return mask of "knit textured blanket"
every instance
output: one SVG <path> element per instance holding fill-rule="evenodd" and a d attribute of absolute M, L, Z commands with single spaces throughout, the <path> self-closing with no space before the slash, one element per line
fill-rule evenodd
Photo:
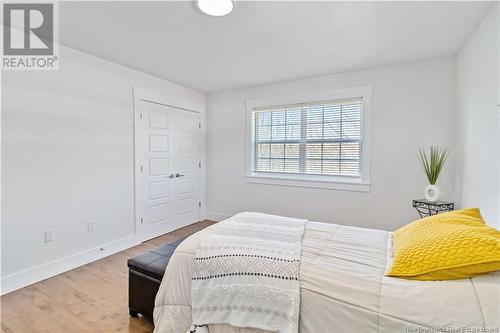
<path fill-rule="evenodd" d="M 193 325 L 189 332 L 208 332 L 207 324 L 227 324 L 237 327 L 247 327 L 283 333 L 298 333 L 298 324 L 300 304 L 300 295 L 299 274 L 302 242 L 306 221 L 305 220 L 249 212 L 238 214 L 218 224 L 214 233 L 205 238 L 198 247 L 193 263 L 191 292 Z"/>

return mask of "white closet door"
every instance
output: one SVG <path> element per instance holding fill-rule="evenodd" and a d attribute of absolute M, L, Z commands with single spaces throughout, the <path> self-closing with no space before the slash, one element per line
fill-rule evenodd
<path fill-rule="evenodd" d="M 174 163 L 175 175 L 176 180 L 174 186 L 176 196 L 175 207 L 175 219 L 183 226 L 199 221 L 200 215 L 200 131 L 199 125 L 201 116 L 197 113 L 178 110 L 175 117 L 176 130 L 175 133 L 175 159 Z"/>
<path fill-rule="evenodd" d="M 200 174 L 198 164 L 200 160 L 199 114 L 156 103 L 138 100 L 136 104 L 136 159 L 137 163 L 136 182 L 136 201 L 137 235 L 142 241 L 156 237 L 195 222 L 199 220 L 199 200 Z M 196 127 L 191 123 L 196 122 Z M 193 168 L 193 162 L 197 168 Z"/>

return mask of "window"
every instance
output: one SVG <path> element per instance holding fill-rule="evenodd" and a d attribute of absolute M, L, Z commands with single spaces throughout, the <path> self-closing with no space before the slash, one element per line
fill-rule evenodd
<path fill-rule="evenodd" d="M 312 186 L 322 182 L 367 185 L 367 147 L 365 135 L 368 131 L 363 127 L 367 126 L 366 118 L 369 101 L 368 96 L 364 93 L 353 97 L 285 104 L 267 106 L 265 101 L 249 102 L 250 141 L 249 172 L 246 180 L 270 183 L 276 183 L 276 180 L 313 181 Z M 367 190 L 367 186 L 357 187 L 357 190 Z M 291 185 L 288 181 L 277 184 Z"/>

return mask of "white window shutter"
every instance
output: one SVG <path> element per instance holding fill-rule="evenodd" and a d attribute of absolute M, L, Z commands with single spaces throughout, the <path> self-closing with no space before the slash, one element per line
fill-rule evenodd
<path fill-rule="evenodd" d="M 252 112 L 253 148 L 254 153 L 252 167 L 252 172 L 288 174 L 315 175 L 361 177 L 362 135 L 362 122 L 363 102 L 362 98 L 348 100 L 316 103 L 267 108 L 261 108 Z"/>

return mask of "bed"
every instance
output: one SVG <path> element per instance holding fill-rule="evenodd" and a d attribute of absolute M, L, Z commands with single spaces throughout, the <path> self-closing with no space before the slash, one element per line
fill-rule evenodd
<path fill-rule="evenodd" d="M 467 332 L 499 332 L 500 304 L 500 271 L 469 279 L 442 281 L 414 281 L 383 276 L 391 262 L 392 254 L 391 232 L 310 221 L 306 224 L 302 247 L 300 270 L 300 290 L 301 296 L 299 332 L 306 333 L 329 332 L 420 332 L 428 331 Z M 192 262 L 199 242 L 213 231 L 214 225 L 189 237 L 177 248 L 167 268 L 155 301 L 154 320 L 156 333 L 184 333 L 191 326 L 191 274 Z M 265 331 L 249 328 L 238 328 L 225 325 L 209 325 L 210 333 L 261 333 Z"/>

